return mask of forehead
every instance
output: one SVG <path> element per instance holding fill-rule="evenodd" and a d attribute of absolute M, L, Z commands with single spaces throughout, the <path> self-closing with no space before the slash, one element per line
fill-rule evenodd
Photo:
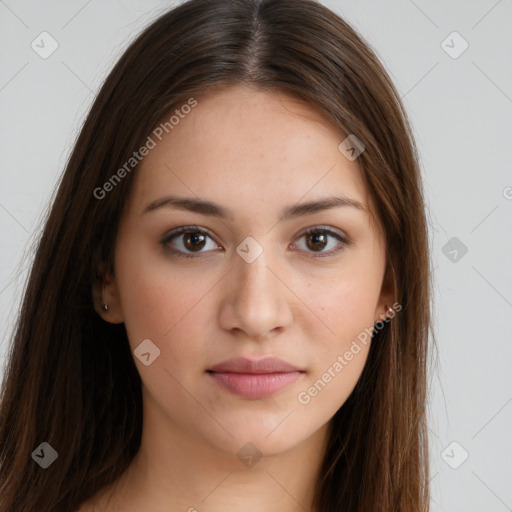
<path fill-rule="evenodd" d="M 180 109 L 179 105 L 162 120 L 164 124 L 175 112 L 173 127 L 162 133 L 161 140 L 153 136 L 156 145 L 140 163 L 134 178 L 132 201 L 139 210 L 146 203 L 165 193 L 195 195 L 220 203 L 233 202 L 237 198 L 241 206 L 264 208 L 292 203 L 304 198 L 309 200 L 338 193 L 367 204 L 368 200 L 360 169 L 356 161 L 349 161 L 337 148 L 346 135 L 324 116 L 303 101 L 282 91 L 264 91 L 242 86 L 216 87 L 196 98 L 198 104 L 192 109 Z"/>

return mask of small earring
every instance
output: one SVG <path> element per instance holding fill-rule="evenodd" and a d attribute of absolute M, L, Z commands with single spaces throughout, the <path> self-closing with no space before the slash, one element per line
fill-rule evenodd
<path fill-rule="evenodd" d="M 101 309 L 103 312 L 107 312 L 108 310 L 108 305 L 109 304 L 105 303 L 101 305 Z M 102 290 L 102 299 L 103 301 L 104 289 L 104 285 L 103 283 Z"/>
<path fill-rule="evenodd" d="M 387 319 L 391 318 L 390 317 L 394 312 L 394 311 L 390 306 L 386 306 Z"/>

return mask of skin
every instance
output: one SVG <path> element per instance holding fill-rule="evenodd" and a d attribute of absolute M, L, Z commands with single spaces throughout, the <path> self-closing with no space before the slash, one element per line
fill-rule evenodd
<path fill-rule="evenodd" d="M 198 105 L 143 159 L 134 177 L 133 190 L 123 212 L 116 242 L 114 275 L 107 275 L 103 289 L 96 287 L 96 307 L 106 322 L 125 323 L 132 352 L 146 338 L 160 348 L 160 355 L 148 367 L 134 357 L 143 385 L 143 432 L 141 449 L 129 468 L 114 485 L 102 490 L 80 510 L 167 512 L 171 510 L 216 512 L 230 510 L 279 512 L 311 511 L 314 487 L 326 447 L 331 418 L 345 402 L 361 375 L 369 349 L 369 343 L 306 404 L 299 403 L 298 395 L 312 386 L 350 347 L 356 336 L 382 319 L 393 300 L 383 240 L 369 214 L 373 207 L 356 160 L 350 162 L 337 148 L 346 135 L 309 106 L 281 91 L 265 92 L 247 87 L 217 87 L 198 98 Z M 268 398 L 257 400 L 236 396 L 217 385 L 205 371 L 214 364 L 235 357 L 261 358 L 264 354 L 279 357 L 305 371 L 298 381 Z M 232 211 L 234 217 L 225 219 L 164 206 L 142 214 L 148 203 L 170 194 L 215 202 Z M 344 196 L 361 203 L 365 209 L 341 206 L 286 220 L 279 218 L 282 208 L 331 196 Z M 174 257 L 160 242 L 174 228 L 192 225 L 207 231 L 206 244 L 180 234 L 166 245 L 194 257 Z M 250 235 L 263 249 L 263 254 L 248 264 L 235 250 Z M 264 457 L 248 468 L 235 454 L 250 441 Z M 303 231 L 313 227 L 327 237 L 325 246 Z M 348 246 L 321 230 L 327 227 L 350 240 Z M 109 304 L 107 313 L 98 308 L 102 302 Z"/>

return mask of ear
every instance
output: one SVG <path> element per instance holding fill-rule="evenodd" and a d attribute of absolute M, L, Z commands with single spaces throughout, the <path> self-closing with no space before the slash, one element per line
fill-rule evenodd
<path fill-rule="evenodd" d="M 124 320 L 121 308 L 118 289 L 115 277 L 112 273 L 106 273 L 100 272 L 100 278 L 96 279 L 92 287 L 92 297 L 95 311 L 106 321 L 110 323 L 117 324 L 122 323 Z M 101 306 L 106 305 L 106 312 Z"/>
<path fill-rule="evenodd" d="M 382 287 L 374 317 L 376 322 L 382 321 L 391 316 L 391 318 L 395 314 L 390 312 L 388 308 L 392 308 L 395 301 L 396 292 L 395 287 L 395 273 L 388 257 L 383 280 Z"/>

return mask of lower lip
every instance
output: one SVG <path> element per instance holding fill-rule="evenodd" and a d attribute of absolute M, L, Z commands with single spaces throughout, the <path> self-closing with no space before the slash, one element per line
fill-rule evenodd
<path fill-rule="evenodd" d="M 251 399 L 256 399 L 268 397 L 289 386 L 297 380 L 301 376 L 303 372 L 296 371 L 296 372 L 261 374 L 248 374 L 225 372 L 209 372 L 209 375 L 220 385 L 232 393 L 236 395 Z"/>

